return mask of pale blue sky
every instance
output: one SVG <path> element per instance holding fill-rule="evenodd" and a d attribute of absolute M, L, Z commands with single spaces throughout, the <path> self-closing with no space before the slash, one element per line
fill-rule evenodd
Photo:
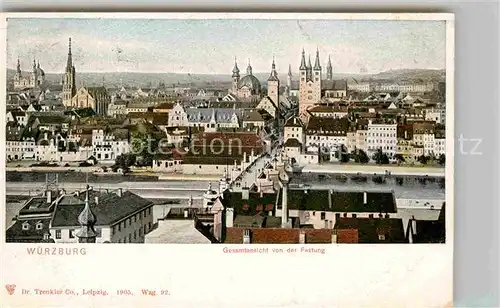
<path fill-rule="evenodd" d="M 316 47 L 320 50 L 321 64 L 325 70 L 329 54 L 332 58 L 333 70 L 338 73 L 359 73 L 363 66 L 369 74 L 391 69 L 414 68 L 443 69 L 445 65 L 445 21 L 393 21 L 329 20 L 196 20 L 100 19 L 9 19 L 7 30 L 7 66 L 13 69 L 19 55 L 23 71 L 30 69 L 34 57 L 39 60 L 42 68 L 47 72 L 63 72 L 67 56 L 68 37 L 72 37 L 74 62 L 77 72 L 110 72 L 114 71 L 200 73 L 215 73 L 230 74 L 236 56 L 241 71 L 244 71 L 250 57 L 254 72 L 269 72 L 274 53 L 279 74 L 285 75 L 291 63 L 293 73 L 298 71 L 302 47 L 310 54 L 313 64 Z"/>

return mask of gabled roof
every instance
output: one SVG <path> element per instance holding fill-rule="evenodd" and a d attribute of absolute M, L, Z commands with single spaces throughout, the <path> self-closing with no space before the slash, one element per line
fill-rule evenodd
<path fill-rule="evenodd" d="M 346 80 L 322 80 L 321 86 L 322 90 L 326 90 L 327 91 L 331 90 L 332 91 L 338 91 L 347 90 L 347 84 Z"/>
<path fill-rule="evenodd" d="M 336 230 L 337 236 L 337 243 L 407 243 L 404 232 L 402 219 L 396 218 L 353 218 L 341 217 L 336 219 L 334 230 Z"/>
<path fill-rule="evenodd" d="M 112 193 L 102 193 L 95 191 L 90 191 L 89 194 L 90 205 L 92 210 L 96 217 L 96 225 L 101 226 L 112 225 L 124 219 L 133 214 L 151 207 L 153 203 L 146 199 L 140 197 L 128 191 L 123 192 L 122 198 Z M 77 197 L 68 195 L 62 198 L 55 210 L 52 223 L 52 227 L 79 227 L 78 217 L 85 205 L 85 194 L 83 193 Z M 98 205 L 95 202 L 95 196 L 99 197 Z"/>

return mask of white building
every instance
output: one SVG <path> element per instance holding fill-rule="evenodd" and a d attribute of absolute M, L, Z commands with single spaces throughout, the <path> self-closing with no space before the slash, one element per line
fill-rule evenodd
<path fill-rule="evenodd" d="M 395 155 L 397 148 L 397 124 L 392 122 L 376 121 L 370 120 L 368 124 L 368 129 L 366 139 L 366 145 L 367 153 L 370 157 L 379 149 L 381 149 L 383 153 L 387 154 L 390 159 Z"/>
<path fill-rule="evenodd" d="M 108 133 L 101 129 L 94 129 L 92 132 L 92 144 L 93 154 L 95 158 L 99 161 L 103 161 L 112 162 L 120 155 L 129 153 L 130 151 L 128 136 L 116 132 Z"/>
<path fill-rule="evenodd" d="M 439 124 L 441 124 L 445 125 L 446 121 L 446 110 L 443 108 L 431 108 L 433 109 L 429 109 L 425 110 L 425 120 L 428 121 L 433 121 Z"/>
<path fill-rule="evenodd" d="M 153 216 L 152 211 L 153 203 L 134 194 L 128 191 L 122 192 L 120 188 L 117 193 L 102 193 L 93 190 L 89 191 L 89 202 L 94 215 L 96 215 L 96 224 L 94 228 L 97 234 L 96 243 L 144 243 L 144 239 L 146 234 L 153 230 Z M 61 243 L 78 243 L 78 238 L 76 233 L 80 227 L 78 217 L 85 205 L 86 192 L 77 192 L 79 193 L 62 195 L 57 199 L 52 220 L 50 224 L 50 233 L 56 244 Z"/>

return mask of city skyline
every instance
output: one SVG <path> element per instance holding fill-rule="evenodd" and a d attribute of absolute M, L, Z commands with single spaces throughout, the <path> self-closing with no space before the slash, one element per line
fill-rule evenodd
<path fill-rule="evenodd" d="M 78 72 L 124 72 L 159 73 L 230 74 L 236 56 L 241 72 L 245 71 L 249 58 L 255 74 L 269 72 L 274 54 L 279 75 L 285 76 L 291 64 L 293 73 L 298 72 L 302 48 L 313 59 L 318 48 L 324 73 L 330 55 L 334 73 L 359 73 L 363 71 L 370 74 L 396 69 L 445 69 L 445 23 L 441 21 L 341 20 L 168 20 L 112 19 L 34 19 L 9 19 L 7 29 L 7 67 L 14 69 L 19 56 L 22 71 L 30 71 L 34 58 L 47 73 L 63 73 L 67 54 L 68 37 L 73 39 L 73 60 Z M 280 29 L 275 38 L 272 34 L 274 29 Z"/>

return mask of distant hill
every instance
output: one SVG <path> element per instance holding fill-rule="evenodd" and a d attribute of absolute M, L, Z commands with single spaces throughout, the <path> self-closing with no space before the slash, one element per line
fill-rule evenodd
<path fill-rule="evenodd" d="M 93 86 L 104 85 L 107 87 L 117 87 L 122 84 L 126 86 L 153 87 L 157 86 L 161 82 L 168 86 L 174 85 L 187 85 L 209 87 L 222 87 L 226 88 L 230 86 L 231 75 L 227 74 L 217 74 L 213 75 L 207 74 L 164 73 L 113 72 L 98 73 L 98 72 L 77 72 L 77 79 L 76 81 L 78 86 L 84 85 Z M 345 79 L 354 78 L 357 80 L 391 80 L 396 81 L 405 79 L 444 80 L 445 70 L 411 69 L 401 69 L 397 70 L 392 70 L 375 74 L 334 74 L 333 79 Z M 61 82 L 63 74 L 47 73 L 46 78 L 51 84 L 56 84 Z M 270 73 L 256 73 L 255 76 L 264 84 L 267 80 Z M 15 74 L 15 70 L 7 69 L 7 80 L 12 80 Z M 283 74 L 281 82 L 285 82 L 285 77 Z M 22 74 L 29 75 L 28 71 Z M 296 72 L 293 76 L 297 76 Z"/>

